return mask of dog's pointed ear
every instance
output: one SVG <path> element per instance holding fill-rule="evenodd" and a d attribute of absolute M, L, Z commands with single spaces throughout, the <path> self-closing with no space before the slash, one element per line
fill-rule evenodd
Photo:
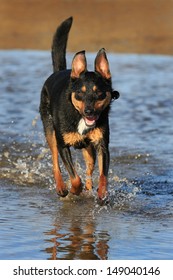
<path fill-rule="evenodd" d="M 81 51 L 77 53 L 76 53 L 73 59 L 72 63 L 71 78 L 79 78 L 80 74 L 86 71 L 87 69 L 87 64 L 85 55 L 85 51 Z"/>
<path fill-rule="evenodd" d="M 109 68 L 109 64 L 107 58 L 106 53 L 104 48 L 102 48 L 102 50 L 101 48 L 97 54 L 95 61 L 95 71 L 101 74 L 101 76 L 107 79 L 110 79 L 111 77 L 110 69 Z"/>

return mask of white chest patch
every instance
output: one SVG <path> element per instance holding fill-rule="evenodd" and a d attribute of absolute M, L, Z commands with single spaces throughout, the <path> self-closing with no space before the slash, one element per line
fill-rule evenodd
<path fill-rule="evenodd" d="M 82 135 L 84 132 L 85 131 L 89 129 L 87 125 L 86 125 L 84 120 L 82 117 L 80 121 L 79 120 L 77 131 L 78 129 L 78 133 Z"/>

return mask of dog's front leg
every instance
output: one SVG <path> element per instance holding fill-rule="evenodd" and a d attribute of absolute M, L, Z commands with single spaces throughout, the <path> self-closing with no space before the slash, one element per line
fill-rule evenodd
<path fill-rule="evenodd" d="M 61 157 L 67 170 L 69 174 L 71 183 L 71 187 L 70 192 L 75 195 L 79 195 L 81 193 L 82 189 L 82 185 L 80 177 L 77 174 L 74 167 L 72 160 L 71 153 L 69 147 L 61 147 L 59 150 Z"/>
<path fill-rule="evenodd" d="M 85 160 L 86 166 L 86 189 L 88 190 L 92 190 L 92 185 L 93 187 L 92 180 L 92 174 L 94 169 L 95 159 L 95 148 L 91 145 L 89 145 L 89 146 L 83 149 L 83 156 Z"/>
<path fill-rule="evenodd" d="M 98 147 L 98 159 L 99 171 L 100 175 L 99 180 L 98 193 L 98 197 L 102 202 L 107 196 L 107 179 L 109 167 L 109 152 L 108 145 L 103 144 Z"/>

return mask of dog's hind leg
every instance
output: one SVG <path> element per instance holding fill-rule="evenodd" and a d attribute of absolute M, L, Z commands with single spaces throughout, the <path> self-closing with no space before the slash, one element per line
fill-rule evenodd
<path fill-rule="evenodd" d="M 96 153 L 94 147 L 91 145 L 86 148 L 85 148 L 82 150 L 84 159 L 85 159 L 86 167 L 86 189 L 88 190 L 92 190 L 93 185 L 92 182 L 92 175 L 94 168 L 96 156 Z"/>
<path fill-rule="evenodd" d="M 58 148 L 53 123 L 50 111 L 50 106 L 49 95 L 48 91 L 46 87 L 43 87 L 41 95 L 40 110 L 41 118 L 43 123 L 45 135 L 48 144 L 52 154 L 53 168 L 54 178 L 55 178 L 57 194 L 58 194 L 63 197 L 65 197 L 68 193 L 66 186 L 63 180 L 58 160 Z"/>
<path fill-rule="evenodd" d="M 46 138 L 52 154 L 53 167 L 53 171 L 56 184 L 56 188 L 57 194 L 63 197 L 65 197 L 68 193 L 68 189 L 67 191 L 66 186 L 63 180 L 59 164 L 58 157 L 58 150 L 56 138 L 54 130 L 52 133 L 46 133 Z"/>
<path fill-rule="evenodd" d="M 62 159 L 67 170 L 69 174 L 71 183 L 71 187 L 70 192 L 75 195 L 79 195 L 81 193 L 82 189 L 82 185 L 80 177 L 77 174 L 74 167 L 72 160 L 71 153 L 69 147 L 65 147 L 61 148 L 59 146 L 59 151 Z"/>

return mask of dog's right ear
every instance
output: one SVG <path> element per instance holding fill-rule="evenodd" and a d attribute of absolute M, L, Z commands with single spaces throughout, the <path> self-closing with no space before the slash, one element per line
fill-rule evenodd
<path fill-rule="evenodd" d="M 102 50 L 101 48 L 97 54 L 95 61 L 95 71 L 99 73 L 102 77 L 106 79 L 110 79 L 111 77 L 110 68 L 109 70 L 109 65 L 105 50 L 103 47 Z"/>
<path fill-rule="evenodd" d="M 72 63 L 71 78 L 79 78 L 80 74 L 86 71 L 87 69 L 87 64 L 85 55 L 85 51 L 81 51 L 77 53 L 76 53 L 73 59 Z"/>

